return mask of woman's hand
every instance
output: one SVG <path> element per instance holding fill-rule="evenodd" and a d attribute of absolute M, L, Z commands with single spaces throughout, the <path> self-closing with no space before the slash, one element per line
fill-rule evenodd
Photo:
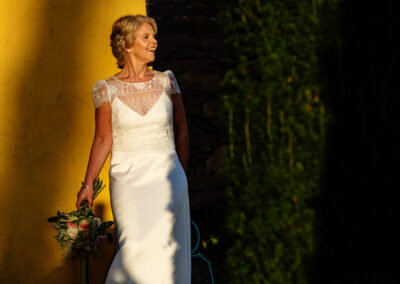
<path fill-rule="evenodd" d="M 94 192 L 94 189 L 92 188 L 81 188 L 77 195 L 77 199 L 76 206 L 79 210 L 80 204 L 81 206 L 82 201 L 87 200 L 88 202 L 89 208 L 92 208 Z"/>

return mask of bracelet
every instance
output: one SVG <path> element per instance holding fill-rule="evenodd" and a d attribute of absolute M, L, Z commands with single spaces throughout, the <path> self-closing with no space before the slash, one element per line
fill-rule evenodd
<path fill-rule="evenodd" d="M 86 188 L 84 189 L 94 188 L 93 185 L 90 185 L 86 186 L 82 186 L 81 189 L 83 189 Z"/>

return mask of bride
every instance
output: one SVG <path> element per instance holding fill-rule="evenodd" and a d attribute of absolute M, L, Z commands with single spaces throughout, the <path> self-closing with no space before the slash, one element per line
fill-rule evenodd
<path fill-rule="evenodd" d="M 147 64 L 155 60 L 155 52 L 158 46 L 156 38 L 157 28 L 154 19 L 143 15 L 127 15 L 116 20 L 113 25 L 110 41 L 113 54 L 121 71 L 104 80 L 98 80 L 93 87 L 93 99 L 95 110 L 95 132 L 84 183 L 77 195 L 77 208 L 83 200 L 88 200 L 89 206 L 93 205 L 93 183 L 100 172 L 109 153 L 111 152 L 109 177 L 111 206 L 114 220 L 117 242 L 117 252 L 108 271 L 105 283 L 174 284 L 191 284 L 191 249 L 190 216 L 187 179 L 188 147 L 189 141 L 185 113 L 180 90 L 173 72 L 169 69 L 163 72 L 149 69 Z"/>

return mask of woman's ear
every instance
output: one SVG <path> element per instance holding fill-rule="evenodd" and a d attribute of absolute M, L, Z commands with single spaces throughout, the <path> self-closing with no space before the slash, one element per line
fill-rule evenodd
<path fill-rule="evenodd" d="M 129 53 L 133 52 L 133 47 L 129 48 L 126 48 L 125 45 L 125 41 L 126 40 L 122 41 L 122 46 L 127 53 Z"/>

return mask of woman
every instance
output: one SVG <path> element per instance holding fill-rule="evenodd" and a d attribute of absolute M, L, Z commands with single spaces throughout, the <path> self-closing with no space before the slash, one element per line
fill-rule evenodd
<path fill-rule="evenodd" d="M 191 252 L 190 219 L 187 178 L 188 136 L 185 114 L 179 87 L 171 70 L 163 72 L 148 69 L 147 64 L 155 59 L 157 25 L 153 19 L 142 15 L 128 15 L 118 19 L 112 26 L 111 42 L 112 52 L 116 58 L 121 71 L 105 80 L 98 80 L 93 87 L 96 127 L 84 185 L 79 191 L 76 205 L 78 208 L 83 200 L 88 200 L 90 208 L 93 203 L 93 182 L 98 175 L 110 151 L 111 159 L 109 175 L 111 204 L 115 225 L 118 244 L 118 249 L 107 275 L 105 283 L 141 283 L 145 284 L 178 283 L 186 284 L 191 282 Z"/>

